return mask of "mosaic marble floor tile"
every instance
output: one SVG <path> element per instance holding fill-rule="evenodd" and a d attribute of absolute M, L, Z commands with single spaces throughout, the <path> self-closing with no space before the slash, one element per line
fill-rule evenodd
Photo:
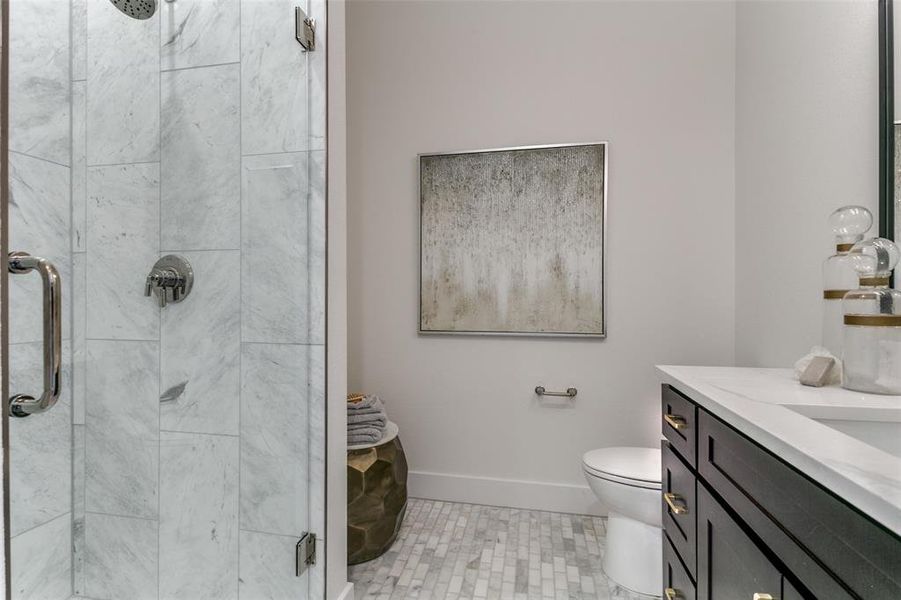
<path fill-rule="evenodd" d="M 397 600 L 410 598 L 437 600 L 645 600 L 649 597 L 629 592 L 609 582 L 600 567 L 605 545 L 605 520 L 597 517 L 417 499 L 410 499 L 404 524 L 394 546 L 380 558 L 349 568 L 349 578 L 354 583 L 355 600 Z"/>

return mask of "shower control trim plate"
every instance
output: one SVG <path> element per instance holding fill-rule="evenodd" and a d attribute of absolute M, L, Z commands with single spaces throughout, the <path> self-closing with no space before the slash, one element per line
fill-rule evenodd
<path fill-rule="evenodd" d="M 172 302 L 176 303 L 180 302 L 190 294 L 194 279 L 193 270 L 189 262 L 182 257 L 175 255 L 166 255 L 159 259 L 154 265 L 146 279 L 144 295 L 148 297 L 155 293 L 158 299 L 160 308 L 166 307 L 168 303 Z"/>

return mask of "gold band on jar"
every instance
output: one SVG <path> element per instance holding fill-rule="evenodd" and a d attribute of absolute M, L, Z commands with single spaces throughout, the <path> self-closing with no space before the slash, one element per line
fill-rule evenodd
<path fill-rule="evenodd" d="M 901 315 L 887 314 L 875 314 L 871 315 L 853 314 L 846 314 L 844 317 L 844 324 L 848 325 L 874 327 L 901 327 Z"/>
<path fill-rule="evenodd" d="M 844 296 L 849 290 L 829 289 L 831 290 L 823 290 L 823 298 L 829 300 L 841 300 Z"/>
<path fill-rule="evenodd" d="M 848 243 L 844 244 L 837 244 L 835 249 L 839 252 L 846 252 L 850 251 L 854 244 L 852 243 Z"/>
<path fill-rule="evenodd" d="M 889 277 L 863 277 L 859 279 L 860 286 L 879 286 L 883 285 L 887 286 L 889 283 Z"/>

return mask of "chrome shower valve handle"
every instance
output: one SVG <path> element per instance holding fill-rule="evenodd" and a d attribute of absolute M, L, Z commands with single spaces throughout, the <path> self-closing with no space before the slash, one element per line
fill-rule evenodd
<path fill-rule="evenodd" d="M 160 308 L 165 308 L 169 302 L 179 303 L 191 292 L 193 284 L 193 271 L 189 262 L 182 257 L 175 255 L 166 255 L 158 260 L 146 278 L 144 294 L 147 298 L 155 292 L 158 299 Z"/>

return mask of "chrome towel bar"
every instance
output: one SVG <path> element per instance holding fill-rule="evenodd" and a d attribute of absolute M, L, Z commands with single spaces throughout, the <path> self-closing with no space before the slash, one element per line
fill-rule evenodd
<path fill-rule="evenodd" d="M 567 390 L 563 392 L 558 392 L 548 391 L 542 386 L 536 386 L 535 391 L 536 395 L 541 396 L 567 397 L 572 398 L 577 395 L 577 389 L 573 387 L 567 388 Z"/>

